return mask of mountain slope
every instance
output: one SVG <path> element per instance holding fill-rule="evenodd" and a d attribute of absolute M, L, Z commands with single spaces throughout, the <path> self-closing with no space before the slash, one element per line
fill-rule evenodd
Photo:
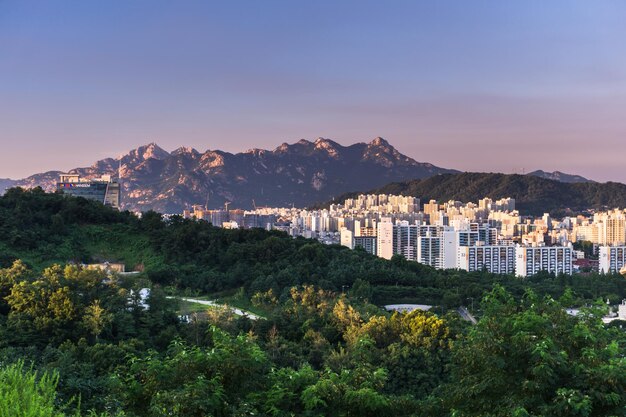
<path fill-rule="evenodd" d="M 227 201 L 233 202 L 231 207 L 250 208 L 254 202 L 259 205 L 286 206 L 293 204 L 304 206 L 350 190 L 377 187 L 393 181 L 427 177 L 455 171 L 416 161 L 400 153 L 384 139 L 377 138 L 368 143 L 358 143 L 348 146 L 343 146 L 331 140 L 319 138 L 313 142 L 304 139 L 292 144 L 285 143 L 273 150 L 254 149 L 236 154 L 211 149 L 203 153 L 191 148 L 181 148 L 169 153 L 152 143 L 136 149 L 121 157 L 104 159 L 87 168 L 79 168 L 69 171 L 89 178 L 109 173 L 116 179 L 120 174 L 123 187 L 122 205 L 125 209 L 138 210 L 152 209 L 169 213 L 177 213 L 193 204 L 204 204 L 209 198 L 209 207 L 220 207 Z M 41 186 L 47 190 L 53 190 L 59 172 L 52 171 L 34 175 L 18 182 L 23 187 Z"/>
<path fill-rule="evenodd" d="M 602 209 L 620 207 L 626 207 L 626 185 L 612 182 L 602 183 L 567 183 L 526 175 L 512 175 L 488 173 L 462 173 L 437 175 L 426 179 L 392 183 L 382 187 L 372 189 L 366 193 L 399 194 L 415 196 L 421 198 L 423 203 L 433 199 L 440 201 L 456 200 L 466 202 L 476 202 L 485 197 L 496 199 L 507 197 L 515 198 L 517 208 L 523 214 L 540 215 L 545 212 L 557 213 L 578 212 L 588 209 Z M 360 193 L 346 193 L 335 198 L 334 202 L 341 202 Z"/>
<path fill-rule="evenodd" d="M 578 183 L 595 182 L 579 175 L 568 174 L 558 171 L 551 172 L 547 172 L 542 170 L 537 170 L 526 174 L 528 175 L 567 183 Z"/>
<path fill-rule="evenodd" d="M 0 178 L 0 195 L 2 195 L 6 189 L 11 187 L 15 185 L 16 183 L 16 181 L 9 179 Z"/>

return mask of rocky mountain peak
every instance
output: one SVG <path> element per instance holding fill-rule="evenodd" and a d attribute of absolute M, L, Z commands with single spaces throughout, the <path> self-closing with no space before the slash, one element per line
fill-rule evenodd
<path fill-rule="evenodd" d="M 190 155 L 194 156 L 199 155 L 199 153 L 195 148 L 189 147 L 180 147 L 170 153 L 172 154 L 170 155 Z"/>
<path fill-rule="evenodd" d="M 452 171 L 417 162 L 401 154 L 382 138 L 377 138 L 368 144 L 361 142 L 345 147 L 329 139 L 318 138 L 313 142 L 303 139 L 291 144 L 285 142 L 273 151 L 258 149 L 234 154 L 218 150 L 208 150 L 202 154 L 190 147 L 181 147 L 169 154 L 153 142 L 130 151 L 119 159 L 105 159 L 88 168 L 78 168 L 74 170 L 85 178 L 108 174 L 115 176 L 120 173 L 123 180 L 122 207 L 131 210 L 155 210 L 168 213 L 178 213 L 194 204 L 205 202 L 208 194 L 216 207 L 227 201 L 241 208 L 248 208 L 253 198 L 260 204 L 272 206 L 285 206 L 293 204 L 303 206 L 328 199 L 345 191 L 364 190 L 391 182 L 425 177 Z M 19 181 L 17 185 L 31 187 L 40 185 L 49 190 L 54 190 L 58 176 L 57 171 L 35 175 Z"/>
<path fill-rule="evenodd" d="M 288 143 L 284 142 L 273 151 L 276 153 L 283 153 L 288 151 L 290 146 Z"/>
<path fill-rule="evenodd" d="M 210 151 L 205 152 L 200 159 L 202 163 L 203 168 L 206 169 L 221 167 L 223 166 L 225 162 L 224 157 L 220 151 L 214 151 L 208 150 Z"/>
<path fill-rule="evenodd" d="M 256 148 L 251 148 L 253 149 L 249 149 L 243 153 L 254 155 L 252 156 L 260 156 L 264 155 L 267 151 L 267 150 Z"/>
<path fill-rule="evenodd" d="M 321 151 L 327 153 L 331 157 L 335 159 L 339 157 L 339 150 L 337 149 L 342 146 L 337 143 L 331 140 L 323 138 L 317 138 L 314 143 L 315 150 Z"/>
<path fill-rule="evenodd" d="M 337 147 L 342 146 L 337 143 L 337 142 L 324 138 L 320 137 L 315 140 L 314 145 L 317 147 Z"/>
<path fill-rule="evenodd" d="M 388 141 L 381 137 L 376 137 L 376 138 L 372 140 L 369 144 L 371 146 L 376 146 L 391 147 L 391 146 Z"/>
<path fill-rule="evenodd" d="M 162 160 L 167 158 L 171 155 L 153 142 L 146 145 L 141 146 L 129 152 L 125 155 L 122 156 L 118 159 L 129 159 L 134 160 L 145 161 L 149 159 L 153 159 Z"/>
<path fill-rule="evenodd" d="M 401 154 L 383 138 L 377 137 L 368 144 L 364 153 L 364 159 L 366 159 L 378 162 L 386 166 L 390 166 L 399 161 L 407 162 L 411 159 Z"/>

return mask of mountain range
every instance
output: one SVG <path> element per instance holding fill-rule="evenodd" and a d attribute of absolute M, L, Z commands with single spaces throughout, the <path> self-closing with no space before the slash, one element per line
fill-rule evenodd
<path fill-rule="evenodd" d="M 284 143 L 273 150 L 254 149 L 234 154 L 218 150 L 208 150 L 202 153 L 192 148 L 179 148 L 172 152 L 167 152 L 154 143 L 139 147 L 120 157 L 103 159 L 86 168 L 76 168 L 68 171 L 92 179 L 105 173 L 121 180 L 123 185 L 122 208 L 143 211 L 151 209 L 167 213 L 178 213 L 194 204 L 206 205 L 210 208 L 222 207 L 226 202 L 232 202 L 231 207 L 248 208 L 254 206 L 306 206 L 348 191 L 378 187 L 390 182 L 416 178 L 424 178 L 439 174 L 459 172 L 416 161 L 400 153 L 383 138 L 378 137 L 368 143 L 357 143 L 346 147 L 328 139 L 320 138 L 312 142 L 304 139 L 292 144 Z M 41 187 L 49 191 L 54 190 L 60 171 L 49 171 L 20 180 L 7 182 L 4 186 Z"/>
<path fill-rule="evenodd" d="M 98 161 L 91 166 L 67 171 L 88 178 L 94 178 L 107 173 L 123 184 L 122 205 L 124 209 L 143 211 L 151 209 L 166 213 L 179 213 L 195 204 L 218 208 L 230 201 L 231 207 L 248 208 L 255 206 L 310 206 L 358 190 L 388 191 L 446 200 L 474 201 L 485 196 L 515 197 L 521 209 L 525 205 L 534 210 L 554 210 L 556 201 L 538 203 L 529 196 L 544 192 L 549 194 L 558 188 L 558 194 L 572 193 L 577 184 L 599 185 L 583 177 L 559 172 L 534 171 L 524 176 L 497 174 L 461 174 L 457 176 L 441 176 L 445 174 L 460 174 L 457 170 L 443 168 L 427 163 L 417 161 L 399 152 L 383 138 L 378 137 L 369 142 L 343 146 L 329 139 L 319 138 L 314 141 L 302 140 L 292 144 L 284 143 L 273 150 L 255 149 L 235 154 L 218 150 L 199 151 L 184 146 L 169 153 L 154 143 L 142 146 L 116 158 L 108 158 Z M 0 194 L 4 189 L 14 186 L 29 188 L 40 186 L 48 191 L 53 191 L 61 171 L 49 171 L 18 180 L 0 179 Z M 557 201 L 562 207 L 578 207 L 574 193 L 569 201 Z M 570 184 L 568 191 L 558 184 Z M 588 202 L 588 198 L 580 200 L 581 204 Z"/>

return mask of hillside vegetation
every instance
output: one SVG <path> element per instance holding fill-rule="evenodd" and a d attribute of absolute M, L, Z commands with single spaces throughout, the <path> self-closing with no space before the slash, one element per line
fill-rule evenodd
<path fill-rule="evenodd" d="M 469 273 L 457 270 L 440 271 L 398 256 L 388 261 L 360 251 L 334 245 L 328 246 L 309 239 L 294 239 L 281 232 L 258 229 L 246 230 L 230 230 L 214 227 L 205 221 L 186 220 L 176 216 L 165 222 L 159 213 L 147 212 L 140 219 L 126 211 L 121 213 L 88 200 L 46 193 L 38 189 L 28 191 L 13 189 L 0 199 L 0 266 L 8 267 L 18 258 L 39 272 L 52 264 L 105 262 L 124 262 L 129 270 L 139 270 L 154 283 L 175 289 L 211 293 L 244 288 L 247 294 L 271 290 L 278 294 L 287 293 L 292 285 L 310 284 L 334 291 L 350 288 L 376 304 L 404 302 L 414 302 L 454 307 L 464 303 L 471 297 L 478 298 L 495 283 L 503 284 L 518 296 L 523 294 L 525 286 L 531 285 L 537 291 L 559 297 L 566 285 L 573 286 L 584 299 L 626 297 L 626 282 L 618 276 L 557 277 L 541 275 L 522 282 L 513 276 L 501 276 L 481 272 Z"/>
<path fill-rule="evenodd" d="M 512 196 L 516 201 L 516 207 L 522 214 L 539 215 L 547 212 L 556 215 L 562 215 L 582 212 L 589 209 L 601 210 L 626 207 L 626 184 L 612 182 L 602 183 L 566 183 L 528 175 L 512 175 L 493 173 L 463 173 L 459 174 L 443 174 L 424 179 L 392 183 L 363 193 L 370 194 L 393 194 L 419 197 L 424 203 L 432 199 L 442 202 L 453 200 L 476 203 L 481 199 L 487 197 L 495 200 Z M 354 198 L 363 192 L 353 192 L 338 196 L 332 201 L 339 204 L 347 198 Z M 320 205 L 327 207 L 331 202 Z"/>
<path fill-rule="evenodd" d="M 97 203 L 38 190 L 13 189 L 0 199 L 0 388 L 0 415 L 135 417 L 271 416 L 394 417 L 622 416 L 626 405 L 626 335 L 618 323 L 605 327 L 600 319 L 606 312 L 605 299 L 626 298 L 626 280 L 618 276 L 539 276 L 523 281 L 509 276 L 436 270 L 396 257 L 389 261 L 356 251 L 262 230 L 223 230 L 204 222 L 172 218 L 166 221 L 154 211 L 141 216 L 116 212 Z M 192 313 L 186 322 L 178 317 L 176 301 L 166 297 L 167 293 L 207 294 L 236 292 L 264 315 L 259 321 L 233 315 L 226 307 Z M 107 276 L 104 272 L 83 268 L 80 263 L 105 260 L 125 262 L 129 268 L 144 270 L 139 276 Z M 435 304 L 432 312 L 386 313 L 378 304 L 404 300 Z M 477 326 L 461 321 L 454 308 L 476 300 Z M 563 307 L 587 305 L 579 319 L 568 315 Z M 140 289 L 150 287 L 148 298 L 142 301 Z"/>

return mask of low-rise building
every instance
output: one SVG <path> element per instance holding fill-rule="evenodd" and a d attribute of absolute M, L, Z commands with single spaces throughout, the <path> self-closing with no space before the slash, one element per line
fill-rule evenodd
<path fill-rule="evenodd" d="M 104 175 L 99 178 L 93 179 L 88 179 L 82 178 L 77 174 L 61 174 L 57 183 L 57 190 L 65 194 L 97 201 L 120 210 L 121 194 L 120 182 L 112 179 L 110 175 Z"/>

